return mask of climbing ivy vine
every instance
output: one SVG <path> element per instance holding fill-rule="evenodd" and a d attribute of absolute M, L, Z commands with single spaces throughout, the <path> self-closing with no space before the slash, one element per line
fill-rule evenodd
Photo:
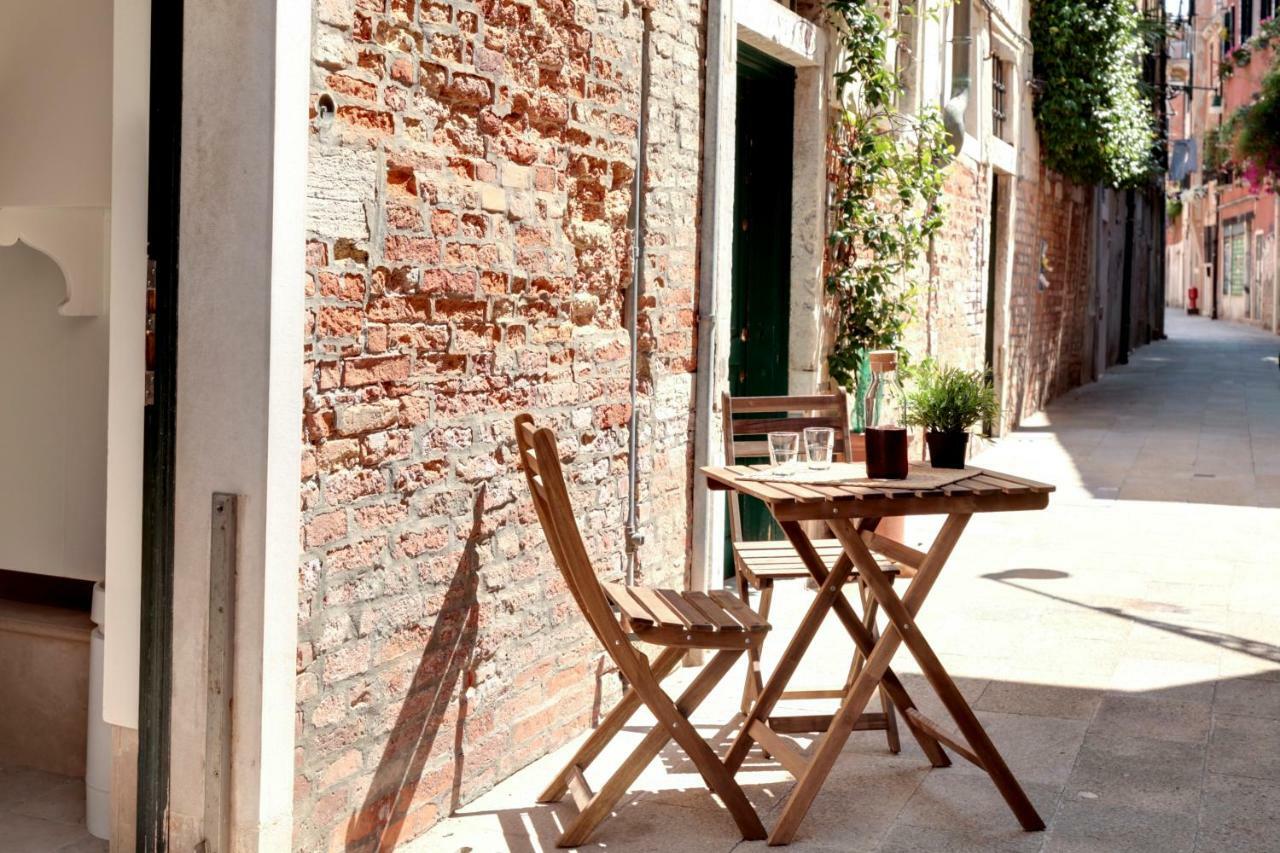
<path fill-rule="evenodd" d="M 944 220 L 940 200 L 950 148 L 937 110 L 908 114 L 900 105 L 905 89 L 894 68 L 888 51 L 897 30 L 882 15 L 883 4 L 874 0 L 829 0 L 826 8 L 840 44 L 843 64 L 834 75 L 836 103 L 841 106 L 830 133 L 830 179 L 833 192 L 825 284 L 834 306 L 835 338 L 827 363 L 832 378 L 846 390 L 855 390 L 865 351 L 892 347 L 901 350 L 903 333 L 912 316 L 920 259 Z"/>
<path fill-rule="evenodd" d="M 1156 24 L 1143 16 L 1134 0 L 1035 0 L 1032 6 L 1031 25 L 1037 93 L 1034 108 L 1047 166 L 1079 183 L 1131 187 L 1145 184 L 1158 172 L 1156 120 L 1152 106 L 1152 88 L 1143 81 L 1143 63 L 1163 34 Z"/>

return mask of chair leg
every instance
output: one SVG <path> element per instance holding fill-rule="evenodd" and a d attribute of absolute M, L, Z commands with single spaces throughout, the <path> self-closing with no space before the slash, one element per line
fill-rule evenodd
<path fill-rule="evenodd" d="M 886 738 L 889 751 L 893 754 L 899 754 L 901 746 L 895 710 L 886 688 L 881 686 L 878 691 L 879 699 L 886 722 Z M 859 593 L 863 607 L 863 622 L 874 640 L 878 641 L 880 635 L 876 620 L 878 609 L 878 602 L 870 593 L 864 582 L 859 579 Z M 844 688 L 847 692 L 862 669 L 866 659 L 860 650 L 855 650 L 854 659 Z"/>
<path fill-rule="evenodd" d="M 761 641 L 747 650 L 747 669 L 740 708 L 744 715 L 748 713 L 752 704 L 763 689 L 763 682 L 761 672 Z M 764 579 L 760 581 L 759 601 L 756 609 L 761 618 L 767 621 L 773 592 L 772 580 Z M 749 585 L 742 572 L 737 572 L 737 583 L 739 596 L 746 605 L 750 607 Z"/>
<path fill-rule="evenodd" d="M 889 750 L 892 754 L 899 754 L 901 747 L 900 739 L 896 715 L 896 711 L 885 687 L 881 685 L 878 691 L 881 706 L 886 719 L 886 737 Z M 879 639 L 879 631 L 875 618 L 878 607 L 878 603 L 868 590 L 867 598 L 870 602 L 867 608 L 869 627 L 875 639 Z M 888 580 L 891 587 L 893 582 L 893 576 L 889 575 Z"/>
<path fill-rule="evenodd" d="M 538 803 L 551 803 L 560 801 L 567 791 L 569 780 L 576 767 L 580 772 L 586 769 L 642 704 L 642 697 L 632 684 L 627 689 L 623 696 L 585 741 L 537 799 Z M 667 648 L 662 651 L 650 666 L 655 680 L 660 682 L 676 667 L 685 655 L 685 649 Z"/>
<path fill-rule="evenodd" d="M 682 717 L 672 729 L 672 736 L 681 746 L 693 761 L 709 788 L 718 794 L 733 818 L 745 840 L 763 840 L 767 835 L 755 810 L 730 772 L 714 751 L 684 718 L 690 713 L 676 705 Z M 723 659 L 722 671 L 727 671 L 742 653 L 736 650 L 719 652 L 707 668 L 712 670 Z"/>
<path fill-rule="evenodd" d="M 717 653 L 675 702 L 659 689 L 657 696 L 647 696 L 641 691 L 642 699 L 660 720 L 611 777 L 569 823 L 557 843 L 558 847 L 573 847 L 582 845 L 644 769 L 674 736 L 697 766 L 709 786 L 720 795 L 743 834 L 749 840 L 765 839 L 764 829 L 753 809 L 724 766 L 688 722 L 687 718 L 723 677 L 743 653 L 739 650 L 730 650 Z M 725 776 L 715 774 L 714 767 L 705 767 L 707 755 Z M 704 748 L 698 751 L 695 742 Z"/>

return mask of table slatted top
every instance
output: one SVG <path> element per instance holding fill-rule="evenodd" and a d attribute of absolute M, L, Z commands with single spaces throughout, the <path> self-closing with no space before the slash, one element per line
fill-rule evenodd
<path fill-rule="evenodd" d="M 736 465 L 732 466 L 708 466 L 701 469 L 712 490 L 735 490 L 768 503 L 777 518 L 812 518 L 998 511 L 1045 508 L 1054 486 L 1021 477 L 983 469 L 961 480 L 933 489 L 916 490 L 885 485 L 812 484 L 753 480 L 744 477 L 769 469 L 767 465 Z"/>

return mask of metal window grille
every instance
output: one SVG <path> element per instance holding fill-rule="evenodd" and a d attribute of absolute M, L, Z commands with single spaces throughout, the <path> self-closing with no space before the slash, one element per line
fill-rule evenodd
<path fill-rule="evenodd" d="M 1274 13 L 1274 0 L 1259 0 L 1259 21 L 1265 21 L 1272 17 Z"/>
<path fill-rule="evenodd" d="M 1232 220 L 1223 225 L 1223 265 L 1221 286 L 1223 295 L 1242 295 L 1247 289 L 1249 256 L 1247 227 L 1245 220 Z"/>
<path fill-rule="evenodd" d="M 1005 138 L 1006 120 L 1006 98 L 1007 94 L 1006 75 L 1006 62 L 998 58 L 993 58 L 992 75 L 992 125 L 993 135 L 1001 139 Z"/>

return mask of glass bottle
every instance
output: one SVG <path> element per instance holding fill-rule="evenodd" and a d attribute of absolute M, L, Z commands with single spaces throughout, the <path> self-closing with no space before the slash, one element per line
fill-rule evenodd
<path fill-rule="evenodd" d="M 883 479 L 905 479 L 908 475 L 908 435 L 904 420 L 906 404 L 906 395 L 897 370 L 897 353 L 892 350 L 879 350 L 867 354 L 872 375 L 863 400 L 867 473 L 869 477 Z"/>

